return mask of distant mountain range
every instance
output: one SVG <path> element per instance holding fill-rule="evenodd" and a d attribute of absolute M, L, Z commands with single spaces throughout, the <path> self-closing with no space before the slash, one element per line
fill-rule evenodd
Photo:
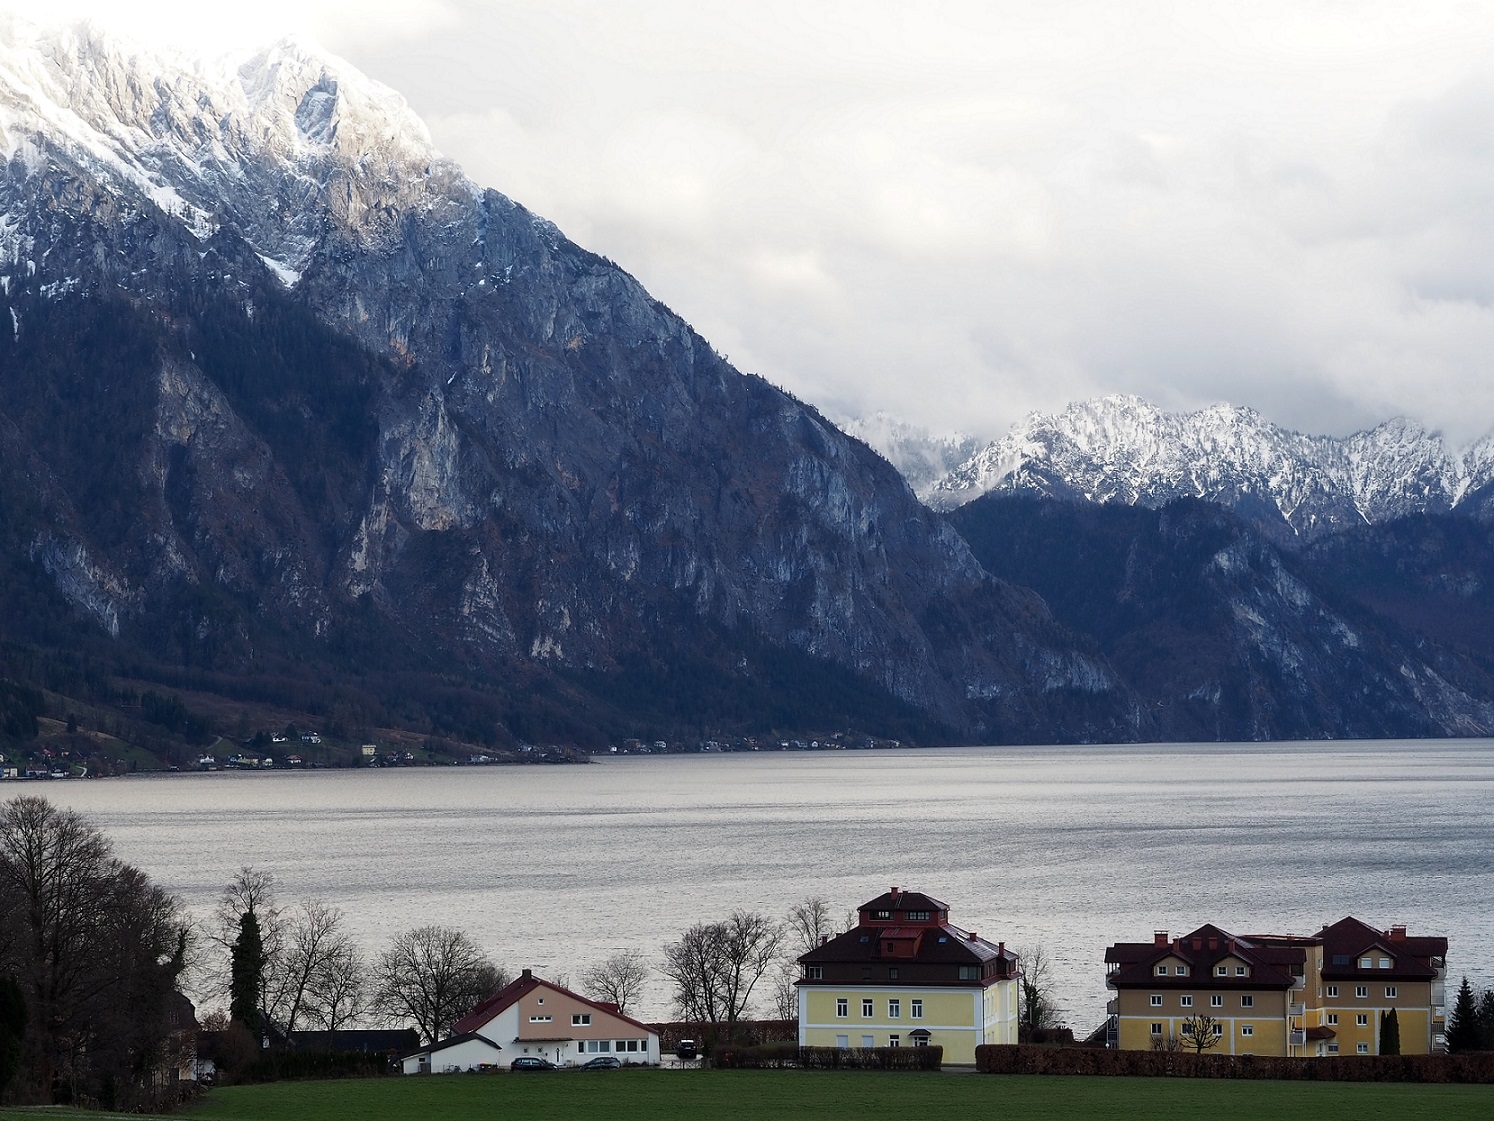
<path fill-rule="evenodd" d="M 857 730 L 930 743 L 1490 734 L 1494 729 L 1488 533 L 1472 518 L 1489 503 L 1489 445 L 1455 455 L 1405 425 L 1341 443 L 1283 433 L 1241 409 L 1170 418 L 1130 398 L 1087 403 L 980 450 L 963 437 L 936 442 L 883 417 L 844 434 L 811 407 L 736 369 L 627 274 L 441 157 L 400 96 L 296 40 L 218 63 L 134 51 L 87 28 L 43 35 L 18 22 L 0 26 L 0 677 L 0 696 L 44 699 L 53 715 L 151 723 L 165 733 L 243 735 L 272 714 L 305 716 L 353 740 L 383 727 L 475 744 L 554 743 L 592 747 L 625 737 Z M 936 510 L 863 440 L 887 447 Z"/>
<path fill-rule="evenodd" d="M 1167 413 L 1134 396 L 1109 396 L 1072 404 L 1059 414 L 1036 413 L 936 479 L 923 471 L 907 477 L 921 498 L 935 509 L 953 509 L 993 491 L 1157 508 L 1179 497 L 1205 498 L 1239 512 L 1272 534 L 1309 540 L 1349 527 L 1382 523 L 1411 514 L 1460 512 L 1478 515 L 1494 510 L 1494 439 L 1488 437 L 1459 452 L 1449 448 L 1440 436 L 1400 418 L 1342 439 L 1300 434 L 1271 423 L 1250 409 L 1220 404 L 1188 414 Z M 864 436 L 896 463 L 917 460 L 917 444 L 905 433 L 899 447 L 886 448 L 870 435 Z"/>

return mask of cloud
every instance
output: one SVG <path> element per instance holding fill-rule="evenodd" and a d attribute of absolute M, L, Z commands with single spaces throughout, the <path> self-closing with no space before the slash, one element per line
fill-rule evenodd
<path fill-rule="evenodd" d="M 1456 2 L 1088 2 L 786 2 L 540 0 L 269 3 L 225 15 L 255 28 L 295 24 L 408 97 L 443 148 L 474 176 L 557 222 L 570 236 L 625 266 L 743 368 L 762 373 L 833 412 L 888 411 L 924 425 L 995 433 L 1027 411 L 1102 392 L 1134 391 L 1179 409 L 1230 399 L 1298 428 L 1339 433 L 1402 412 L 1468 439 L 1494 423 L 1494 131 L 1494 9 Z M 198 8 L 171 6 L 185 22 Z"/>

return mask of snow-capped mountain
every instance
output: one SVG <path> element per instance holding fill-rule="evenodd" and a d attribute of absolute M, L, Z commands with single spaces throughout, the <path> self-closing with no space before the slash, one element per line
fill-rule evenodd
<path fill-rule="evenodd" d="M 982 445 L 976 437 L 961 432 L 934 434 L 925 428 L 899 420 L 882 411 L 870 415 L 844 420 L 839 425 L 841 430 L 867 444 L 891 463 L 915 492 L 920 494 L 969 459 Z"/>
<path fill-rule="evenodd" d="M 934 508 L 953 509 L 989 491 L 1035 492 L 1057 497 L 1155 507 L 1179 497 L 1201 497 L 1233 508 L 1268 526 L 1272 521 L 1304 539 L 1352 525 L 1375 524 L 1412 513 L 1441 513 L 1484 502 L 1494 476 L 1494 439 L 1487 438 L 1461 452 L 1448 448 L 1441 436 L 1404 419 L 1392 420 L 1344 439 L 1302 434 L 1271 423 L 1251 409 L 1220 404 L 1187 414 L 1168 413 L 1134 396 L 1115 395 L 1074 403 L 1059 414 L 1036 413 L 919 493 Z"/>
<path fill-rule="evenodd" d="M 252 660 L 267 648 L 314 662 L 328 648 L 462 666 L 486 682 L 547 681 L 563 702 L 516 683 L 512 709 L 596 731 L 613 714 L 678 708 L 675 672 L 724 710 L 766 712 L 776 674 L 799 684 L 803 712 L 882 708 L 992 735 L 1114 735 L 1135 725 L 1123 688 L 1026 594 L 988 577 L 954 529 L 916 502 L 892 467 L 805 406 L 733 367 L 631 277 L 440 156 L 401 97 L 297 40 L 216 63 L 125 47 L 89 27 L 45 33 L 13 21 L 0 26 L 0 314 L 0 482 L 0 497 L 21 504 L 0 530 L 18 579 L 38 564 L 71 604 L 119 638 L 197 664 Z M 1072 729 L 1046 694 L 1072 685 L 1099 699 Z M 476 727 L 501 722 L 484 700 Z"/>

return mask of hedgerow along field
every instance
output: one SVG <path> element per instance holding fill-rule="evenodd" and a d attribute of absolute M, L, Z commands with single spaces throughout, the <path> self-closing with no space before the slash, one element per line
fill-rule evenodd
<path fill-rule="evenodd" d="M 1228 1121 L 1259 1118 L 1263 1121 L 1408 1121 L 1415 1118 L 1488 1121 L 1494 1114 L 1494 1086 L 1242 1081 L 929 1073 L 656 1070 L 470 1075 L 279 1083 L 214 1089 L 185 1113 L 189 1121 L 516 1121 L 568 1121 L 581 1116 L 605 1116 L 611 1121 L 696 1121 L 703 1118 L 749 1121 L 802 1117 L 840 1121 L 864 1121 L 869 1117 L 947 1116 L 973 1118 L 999 1116 L 1005 1121 L 1054 1121 L 1087 1118 L 1102 1121 Z M 0 1118 L 87 1117 L 97 1121 L 100 1115 L 79 1111 L 0 1110 Z"/>

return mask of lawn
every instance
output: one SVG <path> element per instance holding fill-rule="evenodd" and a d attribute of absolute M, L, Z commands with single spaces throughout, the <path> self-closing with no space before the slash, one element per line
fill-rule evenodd
<path fill-rule="evenodd" d="M 215 1089 L 187 1115 L 190 1121 L 463 1121 L 566 1121 L 589 1114 L 615 1121 L 763 1120 L 801 1117 L 863 1121 L 870 1117 L 948 1116 L 966 1118 L 999 1116 L 1005 1121 L 1085 1118 L 1100 1121 L 1187 1121 L 1261 1118 L 1273 1121 L 1407 1121 L 1418 1118 L 1487 1120 L 1494 1115 L 1494 1086 L 1286 1082 L 853 1072 L 733 1071 L 662 1071 L 468 1075 L 269 1084 Z M 0 1110 L 0 1118 L 101 1117 L 79 1111 Z"/>

